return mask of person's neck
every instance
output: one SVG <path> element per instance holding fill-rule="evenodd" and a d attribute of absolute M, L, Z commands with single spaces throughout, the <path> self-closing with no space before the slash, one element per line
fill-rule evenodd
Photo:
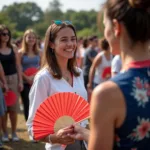
<path fill-rule="evenodd" d="M 123 68 L 125 68 L 127 64 L 131 64 L 129 63 L 134 62 L 148 60 L 150 59 L 150 53 L 148 48 L 148 44 L 138 44 L 132 48 L 130 48 L 130 49 L 126 47 L 122 48 L 121 54 L 119 55 L 121 55 L 122 63 Z"/>
<path fill-rule="evenodd" d="M 0 49 L 6 49 L 7 47 L 7 43 L 1 43 L 1 45 Z"/>
<path fill-rule="evenodd" d="M 105 55 L 109 56 L 111 54 L 110 51 L 111 50 L 106 50 L 104 51 Z"/>
<path fill-rule="evenodd" d="M 33 51 L 33 47 L 32 46 L 28 46 L 28 48 L 27 46 L 28 52 L 32 52 Z"/>
<path fill-rule="evenodd" d="M 59 59 L 57 59 L 59 67 L 60 67 L 62 73 L 65 72 L 69 71 L 68 70 L 68 66 L 67 68 L 68 61 L 65 59 L 66 60 Z"/>

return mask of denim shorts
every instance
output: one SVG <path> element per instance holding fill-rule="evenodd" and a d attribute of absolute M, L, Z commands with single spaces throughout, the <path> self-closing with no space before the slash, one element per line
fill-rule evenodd
<path fill-rule="evenodd" d="M 6 110 L 6 106 L 3 94 L 1 87 L 0 89 L 0 116 L 3 116 L 5 114 Z"/>

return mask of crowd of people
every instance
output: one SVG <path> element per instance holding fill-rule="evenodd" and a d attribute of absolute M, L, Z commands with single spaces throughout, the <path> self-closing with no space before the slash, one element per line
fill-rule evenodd
<path fill-rule="evenodd" d="M 11 43 L 12 38 L 10 29 L 4 25 L 0 25 L 0 79 L 1 83 L 0 94 L 0 133 L 2 130 L 2 137 L 0 140 L 0 148 L 2 148 L 2 142 L 9 142 L 10 138 L 7 129 L 7 125 L 8 115 L 11 122 L 11 137 L 13 142 L 20 141 L 16 133 L 17 127 L 17 114 L 19 110 L 20 102 L 23 106 L 24 115 L 30 140 L 34 142 L 33 123 L 33 119 L 38 108 L 43 101 L 48 97 L 56 93 L 63 92 L 71 92 L 76 93 L 81 96 L 90 103 L 90 120 L 83 121 L 80 125 L 74 124 L 60 130 L 41 139 L 41 141 L 46 142 L 45 150 L 87 150 L 96 150 L 100 149 L 105 150 L 146 150 L 150 149 L 150 44 L 150 0 L 107 0 L 103 7 L 104 16 L 103 21 L 105 27 L 104 32 L 104 38 L 99 39 L 96 35 L 77 39 L 76 29 L 70 21 L 53 20 L 46 32 L 43 43 L 39 43 L 39 39 L 34 30 L 30 29 L 25 31 L 23 37 L 18 39 L 15 43 Z M 17 100 L 13 105 L 7 106 L 5 100 L 5 94 L 10 90 L 16 93 Z M 28 77 L 25 72 L 27 69 L 32 67 L 37 68 L 38 73 Z M 90 129 L 87 127 L 90 122 Z"/>

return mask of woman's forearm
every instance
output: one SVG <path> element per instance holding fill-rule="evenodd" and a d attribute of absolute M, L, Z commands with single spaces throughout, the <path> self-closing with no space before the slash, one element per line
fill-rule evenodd
<path fill-rule="evenodd" d="M 90 130 L 86 129 L 84 129 L 82 133 L 83 135 L 84 140 L 87 142 L 88 142 L 90 133 Z"/>
<path fill-rule="evenodd" d="M 22 83 L 23 82 L 22 75 L 22 70 L 20 65 L 18 65 L 17 68 L 18 80 L 19 83 Z"/>

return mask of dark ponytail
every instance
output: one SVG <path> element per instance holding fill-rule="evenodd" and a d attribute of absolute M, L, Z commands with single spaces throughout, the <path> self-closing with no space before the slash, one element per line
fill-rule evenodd
<path fill-rule="evenodd" d="M 116 19 L 120 22 L 124 24 L 130 37 L 133 42 L 145 42 L 149 40 L 150 38 L 150 0 L 107 0 L 105 7 L 107 12 L 107 16 L 111 19 L 110 20 Z"/>

